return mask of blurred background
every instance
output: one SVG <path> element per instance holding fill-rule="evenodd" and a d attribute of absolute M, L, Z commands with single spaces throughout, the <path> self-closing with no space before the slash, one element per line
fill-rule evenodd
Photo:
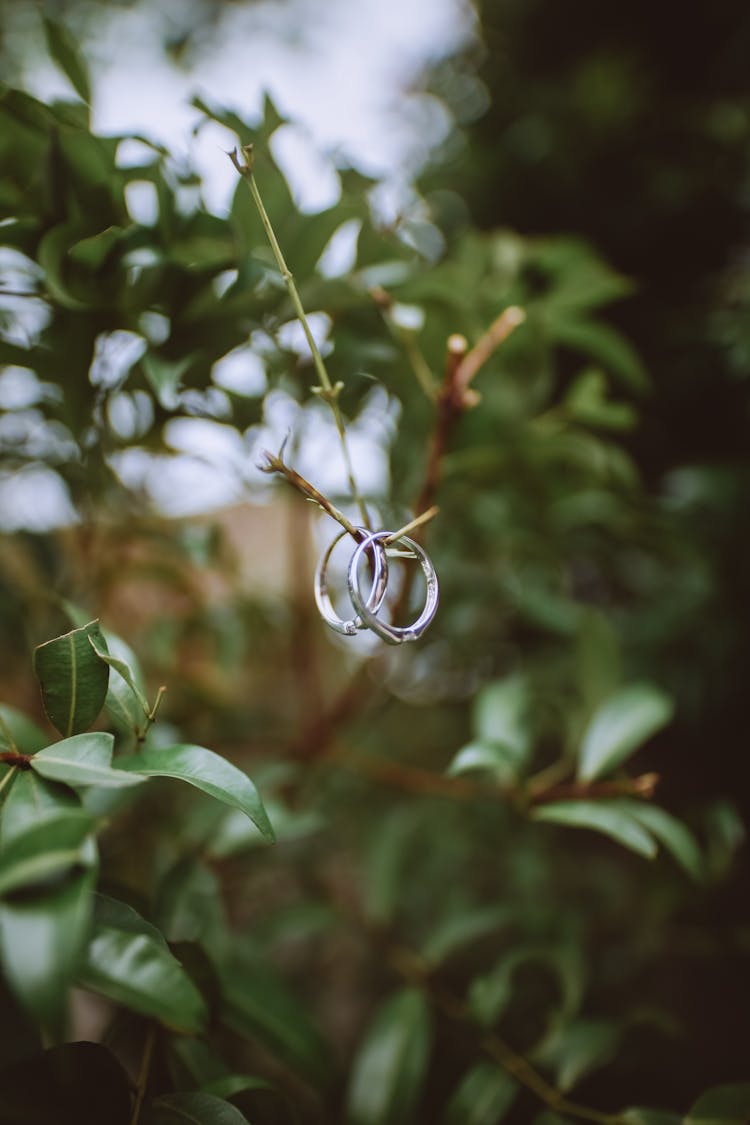
<path fill-rule="evenodd" d="M 618 1044 L 576 1075 L 577 1096 L 613 1108 L 636 1103 L 683 1110 L 705 1085 L 747 1077 L 750 927 L 743 822 L 748 810 L 747 690 L 750 592 L 750 8 L 739 0 L 700 5 L 542 0 L 361 0 L 104 4 L 4 2 L 0 22 L 5 122 L 0 180 L 0 529 L 0 660 L 8 701 L 38 710 L 25 656 L 64 619 L 57 596 L 82 605 L 137 649 L 153 682 L 170 682 L 167 722 L 227 754 L 259 761 L 282 798 L 294 790 L 289 819 L 314 809 L 329 829 L 303 824 L 274 856 L 229 869 L 235 925 L 255 927 L 265 954 L 297 984 L 312 963 L 328 985 L 309 996 L 344 1068 L 369 1011 L 388 986 L 356 941 L 295 932 L 293 908 L 319 892 L 366 900 L 378 923 L 420 940 L 452 911 L 442 891 L 454 879 L 453 909 L 502 900 L 514 914 L 511 942 L 543 938 L 591 959 L 586 1018 L 617 1029 Z M 246 193 L 226 155 L 239 137 L 256 142 L 258 180 L 342 400 L 357 479 L 383 526 L 405 523 L 421 488 L 435 413 L 413 369 L 440 384 L 451 332 L 475 342 L 507 304 L 521 304 L 528 319 L 476 378 L 482 402 L 459 423 L 441 469 L 440 514 L 426 537 L 443 582 L 440 618 L 422 646 L 384 654 L 366 643 L 352 651 L 324 634 L 311 601 L 315 556 L 335 529 L 256 467 L 262 450 L 289 438 L 285 458 L 351 513 L 334 426 L 311 388 L 310 360 Z M 360 773 L 321 765 L 343 742 L 353 756 L 440 771 L 476 736 L 481 692 L 520 674 L 531 694 L 529 770 L 569 761 L 588 718 L 616 684 L 649 680 L 675 700 L 674 720 L 633 763 L 661 775 L 658 801 L 692 826 L 707 860 L 698 887 L 665 862 L 649 867 L 596 835 L 556 834 L 484 801 L 473 816 L 464 804 L 380 787 L 372 799 Z M 71 81 L 51 59 L 40 12 L 70 29 L 91 71 L 91 118 L 69 109 L 48 122 L 19 91 L 53 107 L 76 100 Z M 503 1017 L 506 1037 L 531 1050 L 550 988 L 531 974 Z M 437 1107 L 462 1049 L 446 1032 L 423 1104 Z M 481 943 L 447 970 L 456 982 L 472 977 L 489 951 Z M 273 884 L 267 912 L 255 901 Z"/>

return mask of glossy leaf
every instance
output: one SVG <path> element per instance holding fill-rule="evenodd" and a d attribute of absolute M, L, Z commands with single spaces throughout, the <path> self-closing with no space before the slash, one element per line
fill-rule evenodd
<path fill-rule="evenodd" d="M 72 786 L 92 786 L 112 788 L 129 787 L 142 783 L 144 779 L 122 770 L 113 769 L 111 765 L 114 743 L 114 738 L 110 733 L 97 732 L 73 736 L 56 743 L 38 752 L 31 760 L 31 767 L 35 772 L 49 780 L 64 782 Z"/>
<path fill-rule="evenodd" d="M 89 929 L 93 889 L 96 879 L 96 870 L 92 866 L 45 893 L 0 903 L 0 942 L 4 971 L 11 986 L 23 1004 L 46 1027 L 56 1034 L 60 1033 L 64 1020 L 67 997 L 66 991 L 76 972 Z M 96 853 L 89 849 L 88 859 L 95 861 Z"/>
<path fill-rule="evenodd" d="M 626 803 L 630 814 L 662 844 L 689 876 L 698 882 L 703 879 L 706 866 L 695 838 L 686 825 L 660 807 L 652 804 L 634 801 Z"/>
<path fill-rule="evenodd" d="M 517 1083 L 503 1070 L 490 1061 L 477 1063 L 465 1076 L 448 1102 L 442 1120 L 443 1125 L 497 1125 L 504 1117 L 515 1099 L 518 1089 Z"/>
<path fill-rule="evenodd" d="M 376 1012 L 355 1058 L 348 1097 L 349 1119 L 353 1125 L 403 1125 L 414 1120 L 428 1062 L 432 1035 L 429 1007 L 423 993 L 414 989 L 405 989 L 388 998 Z"/>
<path fill-rule="evenodd" d="M 190 1122 L 196 1125 L 249 1125 L 245 1116 L 229 1102 L 210 1094 L 202 1092 L 190 1092 L 163 1095 L 153 1102 L 148 1120 L 151 1125 L 185 1125 Z"/>
<path fill-rule="evenodd" d="M 696 1101 L 684 1119 L 686 1125 L 746 1125 L 750 1117 L 750 1083 L 720 1085 L 704 1092 Z"/>
<path fill-rule="evenodd" d="M 86 63 L 80 51 L 78 41 L 64 25 L 43 15 L 43 22 L 48 51 L 52 58 L 69 80 L 76 92 L 84 102 L 90 102 L 91 98 L 90 82 Z"/>
<path fill-rule="evenodd" d="M 589 828 L 607 835 L 629 849 L 649 859 L 653 858 L 657 852 L 656 842 L 629 809 L 629 802 L 611 801 L 570 800 L 543 805 L 533 810 L 532 815 L 533 819 L 571 827 Z"/>
<path fill-rule="evenodd" d="M 45 710 L 51 722 L 65 737 L 88 730 L 101 710 L 106 696 L 110 669 L 98 658 L 88 639 L 93 638 L 100 647 L 104 648 L 104 641 L 97 620 L 37 647 L 34 654 L 35 671 L 40 682 Z"/>
<path fill-rule="evenodd" d="M 0 819 L 0 847 L 4 848 L 16 836 L 37 824 L 40 820 L 68 809 L 77 809 L 81 807 L 80 799 L 68 787 L 55 783 L 46 781 L 31 770 L 16 770 L 17 775 L 11 792 L 3 807 Z"/>
<path fill-rule="evenodd" d="M 6 704 L 0 704 L 0 751 L 8 751 L 26 754 L 32 754 L 46 745 L 49 740 L 48 736 L 31 720 L 23 713 Z"/>
<path fill-rule="evenodd" d="M 84 844 L 94 824 L 94 818 L 82 808 L 52 811 L 13 836 L 9 842 L 5 843 L 0 854 L 0 896 L 5 896 L 20 889 L 26 889 L 44 883 L 82 862 L 85 857 Z"/>
<path fill-rule="evenodd" d="M 513 781 L 517 774 L 517 755 L 506 746 L 478 741 L 472 741 L 460 749 L 449 764 L 447 771 L 448 776 L 459 776 L 467 773 L 480 772 L 491 775 L 498 784 L 508 784 Z"/>
<path fill-rule="evenodd" d="M 148 776 L 169 777 L 185 781 L 218 800 L 245 813 L 268 841 L 274 841 L 274 833 L 259 795 L 252 781 L 241 771 L 225 759 L 203 747 L 191 745 L 176 745 L 163 749 L 146 751 L 122 759 L 118 764 L 124 769 Z"/>
<path fill-rule="evenodd" d="M 97 656 L 112 669 L 114 669 L 117 674 L 125 683 L 138 702 L 144 717 L 149 714 L 150 708 L 143 692 L 140 686 L 138 673 L 132 668 L 127 660 L 112 654 L 96 643 L 96 638 L 90 638 L 90 642 Z M 106 644 L 110 645 L 109 639 Z"/>
<path fill-rule="evenodd" d="M 83 985 L 134 1011 L 158 1020 L 174 1029 L 189 1033 L 199 1032 L 205 1021 L 207 1013 L 203 998 L 179 962 L 169 950 L 161 935 L 134 911 L 116 902 L 98 899 L 93 937 L 85 953 L 80 970 L 80 980 Z"/>
<path fill-rule="evenodd" d="M 594 715 L 585 733 L 580 752 L 579 775 L 581 780 L 590 781 L 616 768 L 656 732 L 670 721 L 673 710 L 672 701 L 651 683 L 628 685 L 605 701 Z"/>

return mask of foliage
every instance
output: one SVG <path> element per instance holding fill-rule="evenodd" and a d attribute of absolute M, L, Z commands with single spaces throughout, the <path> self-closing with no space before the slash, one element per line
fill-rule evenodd
<path fill-rule="evenodd" d="M 197 111 L 254 140 L 263 199 L 308 311 L 327 314 L 326 361 L 347 426 L 388 455 L 388 473 L 367 492 L 368 507 L 386 527 L 403 525 L 427 479 L 442 508 L 428 540 L 441 580 L 441 615 L 419 646 L 358 651 L 329 643 L 311 612 L 307 508 L 295 503 L 289 514 L 306 581 L 283 596 L 249 591 L 227 544 L 228 524 L 164 519 L 149 500 L 148 481 L 174 467 L 175 421 L 232 441 L 239 484 L 281 404 L 294 421 L 291 462 L 323 431 L 328 461 L 340 455 L 304 349 L 294 347 L 294 310 L 242 181 L 226 217 L 204 211 L 193 174 L 141 138 L 138 164 L 123 164 L 124 139 L 94 135 L 84 101 L 43 104 L 20 89 L 3 88 L 0 106 L 2 261 L 20 295 L 5 299 L 0 350 L 5 386 L 23 390 L 5 417 L 5 483 L 42 470 L 69 499 L 75 522 L 65 533 L 9 535 L 2 543 L 0 617 L 8 701 L 0 710 L 0 933 L 4 1045 L 0 1121 L 332 1121 L 388 1125 L 418 1121 L 657 1121 L 695 1100 L 688 1121 L 745 1119 L 748 1087 L 716 1085 L 732 1075 L 698 1072 L 675 1096 L 658 1082 L 660 1061 L 675 1052 L 682 1015 L 659 982 L 692 913 L 708 907 L 730 873 L 742 830 L 728 801 L 666 809 L 654 803 L 653 760 L 683 681 L 649 662 L 653 636 L 677 636 L 680 613 L 710 596 L 710 575 L 661 502 L 646 494 L 622 439 L 636 423 L 649 380 L 635 351 L 603 318 L 602 308 L 630 287 L 581 240 L 442 227 L 419 201 L 389 229 L 372 218 L 367 180 L 342 168 L 340 201 L 322 214 L 301 214 L 267 147 L 280 120 L 270 102 L 259 124 L 196 102 Z M 439 385 L 448 335 L 480 343 L 505 308 L 523 307 L 526 322 L 487 355 L 428 472 L 447 407 Z M 89 84 L 73 39 L 50 23 L 48 47 L 82 98 Z M 221 360 L 261 358 L 265 386 L 221 379 Z M 342 228 L 354 241 L 351 267 L 331 268 L 325 251 Z M 145 188 L 158 204 L 153 223 L 132 218 L 133 187 Z M 37 704 L 19 657 L 30 647 L 42 693 Z M 135 489 L 127 468 L 136 452 L 145 469 Z M 254 560 L 270 550 L 260 537 L 247 547 Z M 335 500 L 348 502 L 344 473 Z"/>

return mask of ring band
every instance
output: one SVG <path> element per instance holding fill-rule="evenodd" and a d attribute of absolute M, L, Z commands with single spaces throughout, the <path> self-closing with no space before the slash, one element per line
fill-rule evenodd
<path fill-rule="evenodd" d="M 368 627 L 360 615 L 346 621 L 339 617 L 334 610 L 328 590 L 327 569 L 332 553 L 338 542 L 348 533 L 345 529 L 334 539 L 321 557 L 316 570 L 314 585 L 314 594 L 317 607 L 325 622 L 333 629 L 342 634 L 351 636 Z M 385 550 L 379 543 L 369 542 L 372 538 L 364 527 L 355 529 L 361 537 L 360 542 L 367 541 L 373 560 L 373 573 L 371 589 L 364 604 L 369 612 L 377 613 L 383 603 L 388 585 L 388 565 Z"/>
<path fill-rule="evenodd" d="M 364 626 L 369 628 L 385 641 L 394 645 L 418 639 L 430 624 L 437 610 L 439 598 L 439 587 L 436 571 L 429 557 L 420 545 L 404 535 L 396 542 L 406 545 L 420 564 L 426 580 L 426 595 L 425 604 L 418 618 L 411 625 L 400 627 L 389 624 L 376 617 L 383 599 L 378 602 L 371 594 L 365 601 L 362 596 L 359 585 L 359 568 L 363 553 L 389 539 L 393 532 L 383 530 L 368 535 L 358 543 L 350 561 L 348 573 L 348 587 L 352 602 Z"/>

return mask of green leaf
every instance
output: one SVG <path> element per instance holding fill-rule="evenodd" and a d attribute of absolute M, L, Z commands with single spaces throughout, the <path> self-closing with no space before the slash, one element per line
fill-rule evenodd
<path fill-rule="evenodd" d="M 172 746 L 164 749 L 150 750 L 122 759 L 120 763 L 122 769 L 133 771 L 149 776 L 169 777 L 185 781 L 218 800 L 245 813 L 268 841 L 274 841 L 274 832 L 254 784 L 244 773 L 225 759 L 205 748 L 188 744 Z"/>
<path fill-rule="evenodd" d="M 69 252 L 70 261 L 79 263 L 90 270 L 96 270 L 103 266 L 107 259 L 119 242 L 123 233 L 123 227 L 112 225 L 94 235 L 82 239 L 71 246 Z"/>
<path fill-rule="evenodd" d="M 694 1104 L 684 1119 L 686 1125 L 745 1125 L 750 1117 L 750 1084 L 729 1084 L 712 1088 L 701 1095 Z"/>
<path fill-rule="evenodd" d="M 519 675 L 515 675 L 487 685 L 478 693 L 474 706 L 474 733 L 479 743 L 499 745 L 506 750 L 517 767 L 523 764 L 529 752 L 531 740 L 528 726 L 529 708 L 528 683 Z"/>
<path fill-rule="evenodd" d="M 242 811 L 229 809 L 216 826 L 207 843 L 208 854 L 212 857 L 224 858 L 266 846 L 267 840 Z M 319 811 L 306 808 L 289 809 L 278 800 L 272 797 L 264 802 L 267 814 L 272 823 L 276 840 L 284 842 L 301 839 L 315 833 L 319 833 L 326 823 Z"/>
<path fill-rule="evenodd" d="M 192 357 L 188 356 L 175 360 L 168 359 L 155 352 L 148 352 L 142 357 L 141 362 L 145 376 L 157 399 L 162 408 L 168 411 L 175 410 L 179 403 L 179 391 L 181 387 L 182 378 L 191 365 Z"/>
<path fill-rule="evenodd" d="M 321 1085 L 327 1080 L 330 1066 L 326 1045 L 307 1013 L 287 987 L 266 964 L 236 956 L 217 966 L 221 982 L 223 998 L 222 1019 L 232 1030 L 251 1039 L 258 1038 L 312 1082 Z"/>
<path fill-rule="evenodd" d="M 84 845 L 94 823 L 94 818 L 82 808 L 55 810 L 19 832 L 0 851 L 0 896 L 6 896 L 16 890 L 29 888 L 47 882 L 86 860 L 91 855 Z"/>
<path fill-rule="evenodd" d="M 649 859 L 656 855 L 657 846 L 653 838 L 644 828 L 630 810 L 628 802 L 572 800 L 543 805 L 534 809 L 531 814 L 533 819 L 566 826 L 592 829 L 607 835 L 631 850 Z"/>
<path fill-rule="evenodd" d="M 429 1007 L 423 993 L 415 989 L 405 989 L 388 998 L 377 1011 L 368 1029 L 355 1061 L 348 1096 L 349 1119 L 353 1125 L 405 1125 L 415 1119 L 415 1113 L 427 1067 L 432 1035 Z"/>
<path fill-rule="evenodd" d="M 622 1112 L 617 1115 L 620 1120 L 628 1125 L 683 1125 L 683 1119 L 681 1115 L 672 1113 L 662 1110 L 656 1110 L 644 1107 L 632 1107 Z"/>
<path fill-rule="evenodd" d="M 220 883 L 213 871 L 191 855 L 183 855 L 165 874 L 160 883 L 157 897 L 158 909 L 156 920 L 161 930 L 169 941 L 202 941 L 207 948 L 211 947 L 213 936 L 222 928 L 222 896 Z"/>
<path fill-rule="evenodd" d="M 458 751 L 450 763 L 446 771 L 448 776 L 458 776 L 473 772 L 489 773 L 498 784 L 512 783 L 517 774 L 517 755 L 506 746 L 476 741 L 472 741 Z"/>
<path fill-rule="evenodd" d="M 201 1029 L 207 1017 L 205 1002 L 185 970 L 169 950 L 162 936 L 134 911 L 117 902 L 97 897 L 94 935 L 84 955 L 80 972 L 80 983 L 132 1010 L 160 1021 L 170 1028 L 188 1033 L 195 1033 Z"/>
<path fill-rule="evenodd" d="M 90 103 L 91 98 L 90 81 L 86 64 L 79 48 L 78 41 L 65 26 L 43 15 L 43 22 L 48 51 L 51 57 L 68 79 L 76 92 L 84 102 Z"/>
<path fill-rule="evenodd" d="M 231 1098 L 242 1092 L 252 1090 L 272 1090 L 273 1086 L 265 1079 L 256 1076 L 229 1074 L 214 1079 L 204 1085 L 203 1092 L 222 1098 Z"/>
<path fill-rule="evenodd" d="M 503 1070 L 491 1062 L 480 1062 L 467 1073 L 447 1104 L 442 1120 L 444 1125 L 497 1125 L 503 1118 L 512 1104 L 518 1089 L 517 1083 Z"/>
<path fill-rule="evenodd" d="M 106 647 L 97 620 L 86 625 L 37 647 L 34 654 L 34 667 L 41 686 L 45 710 L 51 722 L 66 737 L 89 729 L 101 710 L 106 696 L 110 671 L 96 654 L 88 640 L 92 637 L 101 648 Z"/>
<path fill-rule="evenodd" d="M 64 782 L 72 786 L 128 787 L 142 783 L 146 779 L 111 767 L 114 742 L 113 734 L 101 732 L 77 735 L 60 741 L 38 752 L 31 760 L 31 768 L 37 773 L 49 780 Z"/>
<path fill-rule="evenodd" d="M 98 645 L 95 638 L 89 637 L 90 643 L 99 659 L 116 671 L 135 697 L 145 717 L 150 713 L 149 705 L 138 683 L 137 673 L 131 668 L 126 660 L 113 655 Z"/>
<path fill-rule="evenodd" d="M 249 1125 L 245 1116 L 230 1103 L 210 1094 L 201 1092 L 166 1094 L 153 1101 L 149 1121 L 150 1125 L 184 1125 L 189 1122 L 198 1125 Z"/>
<path fill-rule="evenodd" d="M 44 270 L 46 288 L 57 303 L 64 308 L 74 311 L 88 311 L 90 306 L 76 295 L 69 279 L 69 253 L 70 247 L 91 231 L 83 220 L 78 219 L 54 225 L 43 235 L 39 243 L 37 254 L 39 264 Z"/>
<path fill-rule="evenodd" d="M 590 781 L 617 767 L 657 731 L 670 721 L 673 711 L 673 704 L 667 696 L 652 684 L 640 683 L 627 686 L 605 701 L 595 713 L 584 736 L 580 753 L 579 778 L 584 781 Z"/>
<path fill-rule="evenodd" d="M 546 1044 L 539 1056 L 540 1060 L 554 1068 L 558 1087 L 567 1092 L 585 1076 L 608 1062 L 615 1056 L 622 1033 L 621 1027 L 609 1021 L 580 1019 L 570 1023 Z"/>
<path fill-rule="evenodd" d="M 31 720 L 23 713 L 8 705 L 0 704 L 0 751 L 8 751 L 26 754 L 32 754 L 48 744 L 48 736 Z"/>
<path fill-rule="evenodd" d="M 93 891 L 96 881 L 96 872 L 93 866 L 45 894 L 0 902 L 0 947 L 5 975 L 21 1001 L 44 1026 L 56 1034 L 61 1033 L 65 1012 L 67 987 L 74 977 L 89 929 Z"/>
<path fill-rule="evenodd" d="M 631 430 L 637 421 L 636 413 L 629 403 L 615 402 L 607 398 L 607 383 L 603 372 L 597 369 L 587 369 L 578 376 L 565 397 L 563 406 L 567 415 L 576 421 L 591 426 L 611 430 Z"/>
<path fill-rule="evenodd" d="M 503 927 L 507 926 L 514 913 L 506 906 L 487 906 L 474 909 L 462 910 L 449 918 L 432 932 L 422 951 L 422 956 L 433 965 L 437 965 L 458 950 L 480 938 L 492 933 Z"/>
<path fill-rule="evenodd" d="M 68 809 L 79 809 L 81 805 L 80 799 L 68 787 L 43 780 L 30 770 L 16 770 L 17 776 L 15 783 L 3 807 L 0 819 L 0 847 L 5 848 L 7 844 L 19 834 L 24 832 L 42 819 Z"/>
<path fill-rule="evenodd" d="M 143 727 L 145 717 L 150 710 L 145 693 L 143 677 L 138 660 L 130 647 L 118 636 L 107 630 L 105 636 L 107 653 L 106 661 L 116 674 L 110 677 L 105 706 L 116 727 L 123 731 L 139 733 Z M 104 651 L 98 651 L 100 658 L 105 659 Z"/>
<path fill-rule="evenodd" d="M 702 881 L 706 866 L 695 838 L 687 826 L 660 807 L 642 802 L 628 802 L 627 806 L 630 813 L 640 823 L 665 847 L 690 877 L 698 881 Z"/>
<path fill-rule="evenodd" d="M 560 946 L 553 947 L 542 944 L 526 944 L 515 948 L 501 956 L 489 972 L 474 979 L 469 987 L 469 1003 L 474 1018 L 483 1026 L 491 1026 L 499 1020 L 512 1000 L 516 973 L 521 967 L 536 964 L 542 972 L 555 978 L 559 999 L 555 1001 L 554 1018 L 557 1023 L 566 1024 L 580 1006 L 583 989 L 583 976 L 578 958 L 571 955 L 570 950 Z"/>

